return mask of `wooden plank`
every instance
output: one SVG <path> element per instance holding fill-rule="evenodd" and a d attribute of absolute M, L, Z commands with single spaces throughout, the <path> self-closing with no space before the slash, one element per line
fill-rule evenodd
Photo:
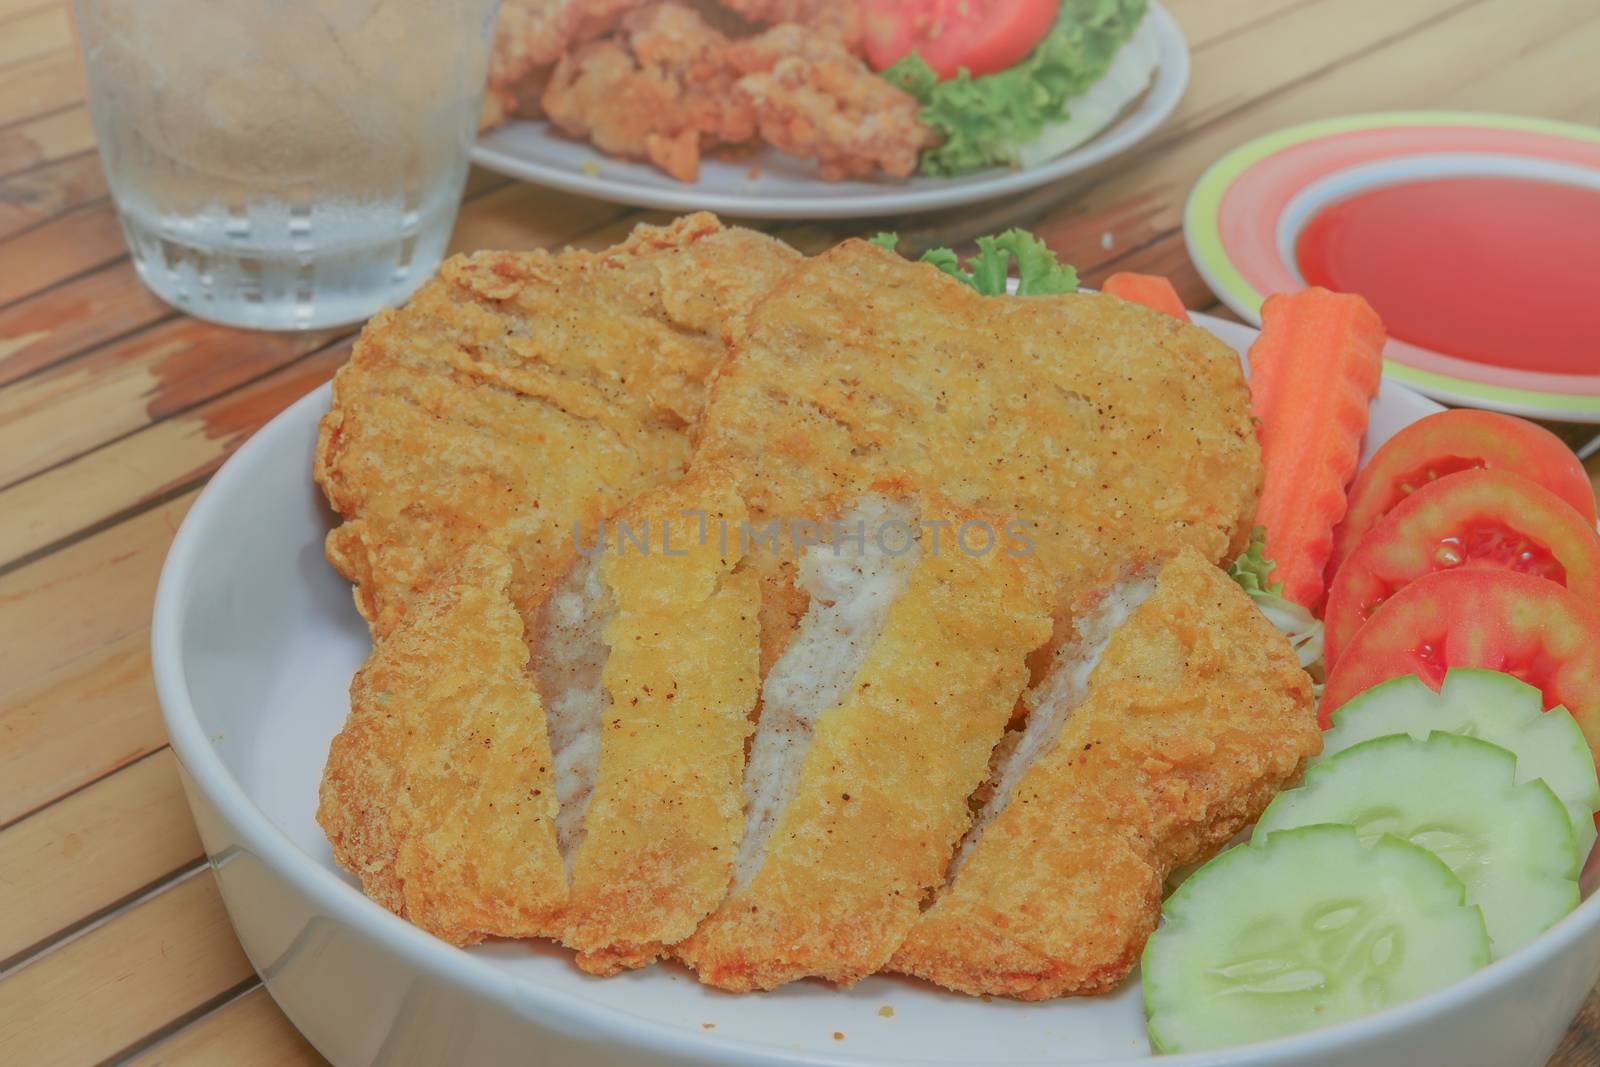
<path fill-rule="evenodd" d="M 94 149 L 96 142 L 87 107 L 78 106 L 41 117 L 24 121 L 0 131 L 0 177 L 6 177 L 39 165 L 64 159 Z"/>
<path fill-rule="evenodd" d="M 234 1067 L 326 1067 L 326 1062 L 290 1023 L 264 988 L 259 986 L 129 1060 L 124 1067 L 207 1067 L 221 1063 Z"/>
<path fill-rule="evenodd" d="M 178 778 L 177 760 L 170 750 L 162 750 L 0 831 L 0 868 L 6 875 L 0 882 L 0 962 L 40 945 L 204 857 Z"/>
<path fill-rule="evenodd" d="M 230 928 L 211 874 L 204 870 L 145 901 L 13 973 L 0 986 L 0 1044 L 10 1061 L 35 1067 L 71 1067 L 101 1061 L 134 1044 L 250 978 L 252 971 Z"/>
<path fill-rule="evenodd" d="M 349 334 L 349 329 L 255 335 L 241 345 L 239 330 L 185 317 L 174 317 L 78 359 L 0 389 L 0 487 L 4 487 L 282 367 Z"/>
<path fill-rule="evenodd" d="M 1178 23 L 1192 51 L 1197 51 L 1267 20 L 1277 18 L 1315 0 L 1166 0 L 1165 5 Z"/>
<path fill-rule="evenodd" d="M 1600 992 L 1591 991 L 1551 1060 L 1550 1067 L 1596 1067 L 1600 1062 Z"/>
<path fill-rule="evenodd" d="M 106 342 L 178 314 L 141 284 L 131 261 L 124 258 L 108 266 L 63 283 L 43 293 L 0 310 L 0 387 Z"/>
<path fill-rule="evenodd" d="M 107 192 L 98 154 L 84 153 L 58 162 L 45 164 L 0 181 L 0 242 L 67 212 L 104 199 Z"/>
<path fill-rule="evenodd" d="M 75 46 L 70 16 L 65 6 L 52 5 L 22 13 L 6 20 L 0 28 L 0 68 L 43 56 L 62 49 L 69 49 Z"/>
<path fill-rule="evenodd" d="M 76 48 L 66 48 L 17 63 L 0 70 L 0 127 L 35 118 L 84 102 L 86 96 L 86 85 Z"/>
<path fill-rule="evenodd" d="M 176 530 L 196 494 L 191 492 L 162 504 L 0 578 L 0 707 L 9 703 L 8 694 L 31 690 L 60 668 L 99 648 L 146 629 L 161 564 Z"/>
<path fill-rule="evenodd" d="M 1390 0 L 1317 0 L 1276 17 L 1258 22 L 1193 55 L 1192 87 L 1167 127 L 1151 141 L 1152 145 L 1183 136 L 1249 104 L 1274 98 L 1282 89 L 1312 79 L 1386 43 L 1398 43 L 1414 59 L 1414 47 L 1406 42 L 1444 14 L 1471 6 L 1476 0 L 1410 0 L 1398 4 Z M 1391 93 L 1391 102 L 1408 99 Z"/>
<path fill-rule="evenodd" d="M 325 382 L 348 356 L 348 344 L 341 344 L 306 358 L 244 388 L 210 402 L 183 415 L 168 419 L 0 492 L 0 510 L 9 520 L 0 530 L 0 566 L 37 551 L 212 473 L 248 436 L 294 400 Z"/>
<path fill-rule="evenodd" d="M 1557 117 L 1566 113 L 1564 109 L 1579 93 L 1593 85 L 1594 56 L 1600 51 L 1600 19 L 1592 18 L 1587 22 L 1534 45 L 1507 62 L 1482 71 L 1452 94 L 1452 105 L 1466 110 L 1511 111 L 1518 114 Z M 1571 117 L 1593 124 L 1600 119 L 1600 107 L 1571 113 Z"/>
<path fill-rule="evenodd" d="M 520 182 L 509 182 L 486 193 L 465 206 L 458 217 L 449 247 L 450 253 L 492 249 L 522 250 L 540 248 L 557 248 L 625 213 L 628 209 L 621 206 L 566 194 Z"/>
<path fill-rule="evenodd" d="M 0 794 L 0 825 L 31 812 L 166 745 L 167 738 L 151 676 L 148 630 L 142 629 L 95 650 L 45 678 L 34 687 L 17 692 L 0 707 L 0 771 L 8 785 Z"/>
<path fill-rule="evenodd" d="M 105 265 L 124 256 L 126 251 L 122 232 L 109 201 L 100 201 L 44 222 L 0 244 L 0 260 L 8 264 L 27 264 L 26 269 L 14 269 L 0 272 L 0 307 L 44 291 L 59 283 Z"/>
<path fill-rule="evenodd" d="M 64 9 L 68 8 L 68 0 L 0 0 L 0 24 L 4 23 L 18 17 L 35 12 L 42 9 L 56 7 Z"/>

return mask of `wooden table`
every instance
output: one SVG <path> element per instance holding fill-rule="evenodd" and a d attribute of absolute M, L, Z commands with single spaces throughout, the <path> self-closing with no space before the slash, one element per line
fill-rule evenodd
<path fill-rule="evenodd" d="M 201 486 L 240 442 L 294 399 L 324 382 L 350 351 L 349 331 L 270 336 L 213 326 L 176 313 L 139 287 L 112 212 L 84 104 L 84 89 L 64 0 L 0 0 L 0 1061 L 42 1067 L 128 1058 L 139 1064 L 269 1064 L 322 1062 L 277 1011 L 241 953 L 222 910 L 176 778 L 149 676 L 148 631 L 153 587 L 170 539 Z M 1003 224 L 1030 223 L 1094 284 L 1115 268 L 1168 273 L 1194 308 L 1215 304 L 1185 255 L 1179 224 L 1184 195 L 1206 164 L 1233 145 L 1290 122 L 1395 106 L 1479 108 L 1588 121 L 1600 120 L 1600 86 L 1590 74 L 1600 43 L 1600 9 L 1590 0 L 1169 0 L 1194 47 L 1194 81 L 1178 116 L 1147 145 L 1095 173 L 1019 202 L 936 217 L 772 228 L 807 251 L 887 223 L 920 240 L 960 241 Z M 474 173 L 453 242 L 456 249 L 610 244 L 646 214 Z M 1554 1063 L 1600 1064 L 1600 1001 L 1593 995 Z"/>

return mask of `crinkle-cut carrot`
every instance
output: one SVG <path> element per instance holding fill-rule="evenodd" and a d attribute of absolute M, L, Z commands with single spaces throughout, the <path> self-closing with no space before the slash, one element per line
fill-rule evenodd
<path fill-rule="evenodd" d="M 1189 317 L 1182 301 L 1170 281 L 1164 276 L 1148 275 L 1130 272 L 1119 272 L 1108 277 L 1102 287 L 1101 291 L 1170 315 L 1182 321 L 1189 322 Z"/>
<path fill-rule="evenodd" d="M 1316 611 L 1325 595 L 1324 570 L 1332 548 L 1333 529 L 1344 515 L 1347 489 L 1357 469 L 1370 401 L 1379 387 L 1386 331 L 1378 315 L 1362 297 L 1311 287 L 1299 292 L 1270 296 L 1262 307 L 1262 332 L 1249 351 L 1252 410 L 1258 421 L 1264 472 L 1263 488 L 1255 521 L 1266 529 L 1266 556 L 1278 564 L 1273 579 L 1284 584 L 1284 596 Z"/>

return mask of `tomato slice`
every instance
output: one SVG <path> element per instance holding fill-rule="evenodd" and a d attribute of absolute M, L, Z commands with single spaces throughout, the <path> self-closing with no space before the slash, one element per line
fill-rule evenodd
<path fill-rule="evenodd" d="M 1344 649 L 1379 606 L 1409 583 L 1426 574 L 1451 569 L 1491 568 L 1514 571 L 1551 580 L 1575 592 L 1585 604 L 1600 605 L 1600 542 L 1593 525 L 1557 495 L 1519 475 L 1500 470 L 1476 470 L 1453 474 L 1418 488 L 1373 526 L 1337 572 L 1326 606 L 1324 656 L 1329 668 L 1336 666 Z"/>
<path fill-rule="evenodd" d="M 942 80 L 953 78 L 964 67 L 975 77 L 1000 72 L 1022 61 L 1050 31 L 1059 15 L 1060 0 L 863 0 L 864 43 L 868 61 L 881 72 L 913 51 L 920 53 Z"/>
<path fill-rule="evenodd" d="M 1600 752 L 1600 620 L 1576 594 L 1549 580 L 1510 571 L 1477 569 L 1433 573 L 1410 583 L 1380 608 L 1350 643 L 1329 677 L 1319 711 L 1319 723 L 1327 729 L 1332 712 L 1358 693 L 1391 678 L 1414 674 L 1436 690 L 1449 668 L 1472 667 L 1506 672 L 1540 689 L 1546 708 L 1564 704 L 1582 728 L 1593 752 Z"/>
<path fill-rule="evenodd" d="M 1563 499 L 1593 524 L 1597 518 L 1594 491 L 1580 461 L 1557 437 L 1537 425 L 1515 417 L 1484 411 L 1452 410 L 1431 415 L 1403 429 L 1380 448 L 1351 486 L 1345 517 L 1336 531 L 1327 573 L 1331 579 L 1368 530 L 1413 491 L 1431 481 L 1465 470 L 1484 468 L 1512 471 L 1536 482 Z"/>

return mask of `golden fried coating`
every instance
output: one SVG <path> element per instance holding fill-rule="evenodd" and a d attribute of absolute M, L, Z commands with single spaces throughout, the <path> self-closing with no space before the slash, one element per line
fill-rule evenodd
<path fill-rule="evenodd" d="M 340 865 L 359 876 L 367 893 L 385 907 L 451 944 L 468 944 L 489 936 L 525 937 L 551 934 L 566 896 L 565 874 L 555 843 L 556 802 L 544 712 L 525 671 L 528 656 L 521 619 L 506 595 L 512 568 L 502 553 L 474 547 L 377 649 L 352 684 L 350 718 L 331 746 L 316 813 Z"/>
<path fill-rule="evenodd" d="M 707 380 L 751 304 L 801 257 L 782 243 L 748 230 L 726 229 L 712 216 L 699 213 L 660 227 L 640 226 L 623 244 L 603 252 L 489 252 L 451 258 L 406 307 L 374 316 L 335 379 L 333 408 L 322 422 L 314 473 L 332 505 L 345 520 L 327 539 L 327 558 L 357 586 L 356 601 L 379 639 L 403 620 L 410 603 L 473 544 L 505 549 L 512 561 L 511 598 L 527 618 L 574 554 L 573 529 L 580 519 L 589 526 L 643 490 L 679 477 L 688 453 L 686 429 L 702 411 Z"/>
<path fill-rule="evenodd" d="M 571 136 L 589 139 L 599 149 L 622 158 L 646 159 L 681 182 L 697 180 L 701 151 L 715 146 L 741 144 L 754 139 L 756 131 L 753 110 L 732 90 L 736 75 L 725 60 L 730 41 L 690 8 L 678 3 L 653 3 L 624 15 L 619 33 L 575 48 L 562 58 L 542 95 L 542 110 L 557 127 Z"/>
<path fill-rule="evenodd" d="M 580 0 L 502 0 L 498 13 L 487 85 L 480 128 L 494 126 L 518 108 L 522 83 L 533 75 L 537 69 L 555 63 L 570 43 L 578 23 Z"/>
<path fill-rule="evenodd" d="M 797 24 L 817 31 L 840 43 L 853 52 L 859 49 L 863 25 L 860 0 L 719 0 L 725 6 L 751 22 L 763 25 L 788 23 Z"/>
<path fill-rule="evenodd" d="M 906 575 L 903 591 L 887 606 L 880 633 L 862 650 L 861 669 L 843 674 L 839 701 L 823 704 L 811 727 L 793 791 L 776 811 L 752 872 L 745 873 L 716 912 L 672 952 L 695 969 L 703 982 L 730 991 L 768 989 L 811 974 L 847 985 L 883 967 L 919 915 L 919 901 L 941 878 L 953 848 L 972 821 L 967 799 L 984 776 L 990 754 L 1027 679 L 1026 658 L 1050 633 L 1048 582 L 1031 559 L 996 550 L 973 556 L 956 548 L 948 533 L 941 551 L 923 550 Z M 951 532 L 973 515 L 941 507 L 922 510 L 921 521 L 948 521 Z M 768 675 L 762 719 L 772 713 L 776 697 Z M 875 580 L 868 583 L 867 600 L 887 594 Z M 839 630 L 837 642 L 857 640 Z"/>
<path fill-rule="evenodd" d="M 936 270 L 860 241 L 849 241 L 793 270 L 750 317 L 748 336 L 719 371 L 697 437 L 696 460 L 741 467 L 746 499 L 756 517 L 797 513 L 808 501 L 898 475 L 980 511 L 1027 522 L 1040 559 L 1057 584 L 1062 619 L 1080 598 L 1104 587 L 1132 562 L 1164 558 L 1188 544 L 1213 561 L 1243 547 L 1261 479 L 1259 452 L 1249 414 L 1249 398 L 1237 355 L 1205 330 L 1115 298 L 1095 294 L 1018 298 L 985 297 Z"/>
<path fill-rule="evenodd" d="M 498 13 L 486 92 L 480 122 L 480 129 L 492 128 L 510 116 L 539 117 L 539 100 L 555 65 L 570 48 L 610 32 L 623 14 L 644 4 L 647 0 L 503 0 Z"/>
<path fill-rule="evenodd" d="M 879 171 L 900 179 L 915 173 L 922 150 L 935 144 L 936 134 L 919 118 L 920 106 L 914 97 L 882 78 L 845 46 L 828 36 L 796 24 L 784 24 L 754 37 L 733 42 L 727 59 L 738 73 L 737 93 L 758 126 L 762 140 L 788 154 L 817 161 L 819 176 L 827 181 L 872 176 Z"/>
<path fill-rule="evenodd" d="M 602 680 L 610 704 L 604 714 L 596 781 L 583 817 L 583 837 L 575 856 L 563 941 L 579 951 L 578 966 L 597 975 L 645 965 L 692 932 L 728 891 L 743 823 L 740 779 L 758 691 L 759 593 L 755 571 L 739 568 L 739 538 L 718 536 L 721 529 L 737 531 L 746 514 L 729 477 L 713 471 L 648 494 L 626 507 L 617 520 L 646 535 L 649 555 L 609 539 L 599 568 L 616 606 L 604 634 L 609 649 Z"/>
<path fill-rule="evenodd" d="M 1157 922 L 1164 880 L 1175 868 L 1207 858 L 1255 819 L 1273 796 L 1297 777 L 1306 759 L 1321 750 L 1309 680 L 1289 646 L 1234 582 L 1190 549 L 1162 567 L 1153 592 L 1115 632 L 1088 681 L 1087 699 L 1073 710 L 1055 743 L 1034 761 L 954 877 L 902 943 L 889 967 L 970 994 L 996 994 L 1030 1000 L 1106 991 L 1129 974 Z"/>

